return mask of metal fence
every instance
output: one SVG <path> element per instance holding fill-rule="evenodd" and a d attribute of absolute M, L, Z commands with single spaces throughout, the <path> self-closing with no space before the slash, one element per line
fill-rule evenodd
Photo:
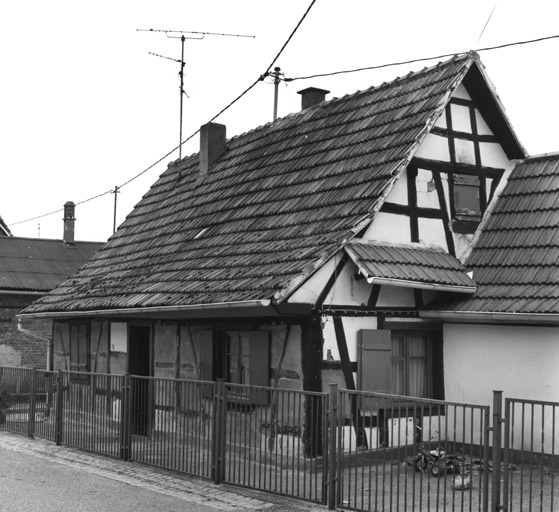
<path fill-rule="evenodd" d="M 554 511 L 559 509 L 559 501 L 554 495 L 555 488 L 559 482 L 556 476 L 559 466 L 559 404 L 550 402 L 521 400 L 506 398 L 505 403 L 504 428 L 504 449 L 502 466 L 503 482 L 503 510 L 513 512 L 527 510 Z"/>
<path fill-rule="evenodd" d="M 376 393 L 366 393 L 343 390 L 339 393 L 337 459 L 337 506 L 359 510 L 424 511 L 455 510 L 482 511 L 488 509 L 488 472 L 482 469 L 488 465 L 489 427 L 490 411 L 488 407 L 420 399 Z"/>
<path fill-rule="evenodd" d="M 135 461 L 230 484 L 290 496 L 345 509 L 371 511 L 497 511 L 554 510 L 555 473 L 559 468 L 556 450 L 559 442 L 558 403 L 506 399 L 503 410 L 501 393 L 495 393 L 493 407 L 428 400 L 393 395 L 342 390 L 333 385 L 327 394 L 225 383 L 40 370 L 0 367 L 0 429 L 45 439 L 103 455 Z"/>

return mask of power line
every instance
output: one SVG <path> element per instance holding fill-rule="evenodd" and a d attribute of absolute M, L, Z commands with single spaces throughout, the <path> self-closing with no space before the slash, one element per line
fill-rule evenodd
<path fill-rule="evenodd" d="M 456 53 L 449 53 L 435 56 L 413 59 L 405 61 L 394 62 L 348 70 L 338 71 L 291 78 L 285 78 L 284 81 L 293 81 L 332 76 L 370 70 L 374 70 L 389 67 L 415 63 L 426 61 L 446 58 L 468 54 L 469 50 Z M 559 38 L 559 35 L 553 35 L 540 38 L 522 41 L 477 49 L 477 52 L 487 51 L 520 45 L 528 44 L 553 39 Z"/>
<path fill-rule="evenodd" d="M 263 75 L 259 76 L 257 80 L 246 89 L 217 114 L 211 118 L 209 122 L 213 121 L 237 102 L 269 74 L 270 70 L 282 53 L 310 11 L 316 0 L 312 1 L 301 19 L 284 44 Z M 106 195 L 118 191 L 150 170 L 177 150 L 199 133 L 200 129 L 198 129 L 187 138 L 145 169 L 128 180 L 121 185 L 90 198 L 77 203 L 76 206 L 86 203 Z M 48 213 L 24 220 L 8 224 L 11 226 L 25 223 L 55 214 L 64 210 L 62 208 Z M 220 35 L 232 35 L 234 34 L 225 34 L 189 32 L 195 34 Z M 169 33 L 178 32 L 185 33 L 181 31 L 164 30 Z M 248 36 L 234 35 L 240 37 L 254 37 Z M 149 31 L 159 31 L 157 30 L 149 29 Z"/>

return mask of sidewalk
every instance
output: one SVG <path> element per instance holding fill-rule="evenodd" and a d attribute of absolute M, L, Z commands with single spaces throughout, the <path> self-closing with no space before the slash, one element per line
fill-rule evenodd
<path fill-rule="evenodd" d="M 276 512 L 280 511 L 305 512 L 325 512 L 327 507 L 252 490 L 224 485 L 216 485 L 209 481 L 140 464 L 95 455 L 67 447 L 58 447 L 54 443 L 40 439 L 32 439 L 0 430 L 0 448 L 24 454 L 73 468 L 78 471 L 85 472 L 133 486 L 174 497 L 190 503 L 203 504 L 221 511 L 257 511 Z"/>

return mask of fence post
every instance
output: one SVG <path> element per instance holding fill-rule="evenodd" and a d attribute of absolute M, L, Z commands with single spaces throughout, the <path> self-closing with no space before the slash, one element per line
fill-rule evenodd
<path fill-rule="evenodd" d="M 329 445 L 328 458 L 328 473 L 327 477 L 328 483 L 328 510 L 335 510 L 336 504 L 336 484 L 338 475 L 336 446 L 337 428 L 338 394 L 338 387 L 336 383 L 331 383 L 329 393 L 329 418 L 328 441 Z"/>
<path fill-rule="evenodd" d="M 216 380 L 216 391 L 214 401 L 214 437 L 213 441 L 214 453 L 214 484 L 221 484 L 224 476 L 224 469 L 225 471 L 224 460 L 225 456 L 224 452 L 225 418 L 226 420 L 225 407 L 225 388 L 223 379 Z"/>
<path fill-rule="evenodd" d="M 28 417 L 27 434 L 29 438 L 34 438 L 35 417 L 36 403 L 36 368 L 32 368 L 32 372 L 30 388 L 30 400 L 28 410 Z"/>
<path fill-rule="evenodd" d="M 131 379 L 130 374 L 126 374 L 121 381 L 122 382 L 121 395 L 120 421 L 121 425 L 120 446 L 120 458 L 128 462 L 130 455 L 130 413 L 129 415 L 130 408 L 129 406 L 131 395 L 130 385 Z"/>
<path fill-rule="evenodd" d="M 491 512 L 497 512 L 501 509 L 501 471 L 502 449 L 502 425 L 503 421 L 502 414 L 502 391 L 493 391 L 493 411 L 492 430 L 493 434 L 492 453 L 492 489 Z"/>
<path fill-rule="evenodd" d="M 63 431 L 63 381 L 62 370 L 59 369 L 56 377 L 57 387 L 56 391 L 57 395 L 56 401 L 55 420 L 55 440 L 57 447 L 62 443 Z"/>

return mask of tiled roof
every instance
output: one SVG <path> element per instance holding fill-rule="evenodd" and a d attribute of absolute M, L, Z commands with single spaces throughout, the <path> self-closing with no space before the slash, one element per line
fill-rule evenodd
<path fill-rule="evenodd" d="M 371 283 L 386 284 L 407 284 L 419 288 L 428 288 L 465 293 L 472 293 L 476 291 L 476 286 L 460 262 L 441 248 L 414 243 L 410 244 L 395 244 L 358 240 L 353 240 L 345 248 L 363 276 Z"/>
<path fill-rule="evenodd" d="M 479 287 L 477 293 L 466 300 L 436 308 L 444 311 L 474 313 L 478 312 L 535 315 L 559 314 L 559 154 L 529 158 L 516 165 L 484 226 L 471 254 L 466 263 Z"/>
<path fill-rule="evenodd" d="M 204 179 L 199 178 L 199 157 L 195 155 L 171 164 L 103 248 L 81 271 L 29 308 L 26 313 L 53 312 L 207 304 L 276 298 L 280 300 L 355 235 L 356 227 L 371 221 L 416 149 L 442 112 L 451 95 L 470 69 L 479 71 L 477 56 L 467 54 L 380 86 L 317 105 L 229 140 L 226 151 Z"/>
<path fill-rule="evenodd" d="M 87 262 L 102 245 L 101 243 L 89 242 L 76 242 L 72 245 L 68 245 L 60 240 L 24 238 L 11 237 L 0 237 L 0 291 L 41 292 L 48 292 L 59 284 L 70 275 L 76 272 L 80 266 Z"/>

